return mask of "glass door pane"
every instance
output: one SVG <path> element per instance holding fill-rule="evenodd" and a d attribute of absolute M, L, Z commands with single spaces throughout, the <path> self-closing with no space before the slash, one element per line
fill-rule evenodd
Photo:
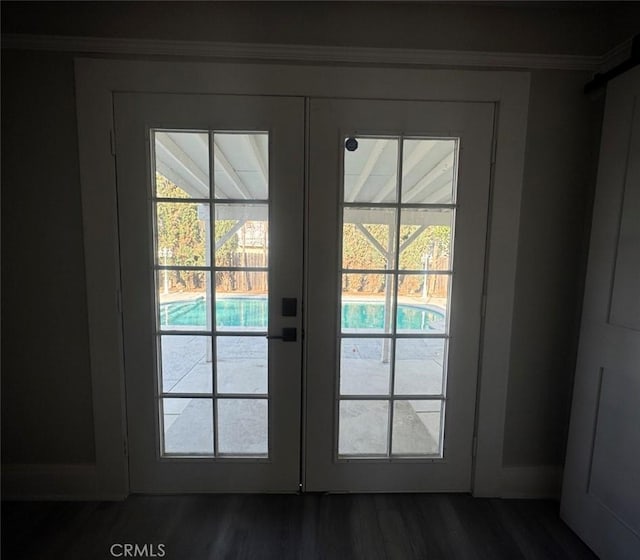
<path fill-rule="evenodd" d="M 161 456 L 241 456 L 268 457 L 268 351 L 266 339 L 268 324 L 269 176 L 268 132 L 177 131 L 155 129 L 151 135 L 154 151 L 155 195 L 152 202 L 154 208 L 157 329 L 156 342 L 160 375 L 158 412 L 162 430 Z"/>
<path fill-rule="evenodd" d="M 445 373 L 449 333 L 447 315 L 450 295 L 455 214 L 456 163 L 459 139 L 359 137 L 345 137 L 342 217 L 342 278 L 338 436 L 337 455 L 341 458 L 385 458 L 425 456 L 442 457 L 443 424 L 441 420 L 446 400 Z"/>

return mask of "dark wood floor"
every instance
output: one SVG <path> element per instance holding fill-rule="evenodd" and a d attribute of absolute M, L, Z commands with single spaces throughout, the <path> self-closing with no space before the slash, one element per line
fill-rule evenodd
<path fill-rule="evenodd" d="M 122 544 L 154 545 L 153 553 L 168 560 L 231 559 L 397 559 L 401 560 L 420 559 L 591 559 L 596 558 L 576 535 L 559 519 L 555 502 L 518 500 L 476 499 L 467 495 L 397 494 L 392 495 L 245 495 L 183 496 L 133 496 L 122 502 L 6 502 L 2 504 L 2 558 L 6 560 L 22 559 L 75 560 L 111 559 L 110 546 Z M 124 548 L 116 546 L 113 553 L 123 554 Z"/>

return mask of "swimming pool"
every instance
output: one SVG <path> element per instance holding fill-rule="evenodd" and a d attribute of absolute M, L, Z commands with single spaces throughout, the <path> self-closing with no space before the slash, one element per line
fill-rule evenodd
<path fill-rule="evenodd" d="M 216 320 L 217 328 L 261 328 L 267 330 L 267 299 L 252 297 L 225 297 L 216 300 Z M 165 329 L 173 327 L 202 327 L 206 325 L 206 310 L 204 297 L 193 300 L 160 304 L 160 314 L 161 326 Z M 363 329 L 382 330 L 384 321 L 384 306 L 383 302 L 361 301 L 347 301 L 342 303 L 342 330 L 352 330 Z M 444 314 L 425 306 L 400 304 L 398 308 L 398 330 L 420 331 L 443 330 Z"/>

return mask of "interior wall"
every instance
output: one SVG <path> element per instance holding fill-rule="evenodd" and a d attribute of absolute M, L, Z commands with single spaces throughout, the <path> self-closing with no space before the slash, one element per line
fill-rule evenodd
<path fill-rule="evenodd" d="M 71 57 L 39 53 L 4 52 L 2 56 L 2 259 L 2 459 L 4 464 L 81 463 L 94 462 L 94 448 L 85 279 L 77 133 L 75 109 L 73 61 Z"/>
<path fill-rule="evenodd" d="M 503 453 L 504 466 L 561 465 L 564 459 L 580 320 L 592 197 L 595 181 L 604 95 L 592 98 L 582 93 L 583 86 L 591 78 L 586 72 L 534 71 L 531 75 L 531 83 L 521 209 L 510 367 Z"/>
<path fill-rule="evenodd" d="M 3 462 L 8 463 L 90 462 L 94 457 L 86 302 L 72 56 L 64 54 L 5 52 L 3 56 L 3 208 L 3 300 L 4 338 L 2 398 Z M 589 77 L 585 72 L 535 71 L 532 75 L 513 328 L 513 338 L 503 459 L 506 465 L 562 465 L 564 454 L 581 295 L 587 208 L 595 172 L 593 140 L 601 112 L 601 102 L 589 100 L 580 90 Z"/>

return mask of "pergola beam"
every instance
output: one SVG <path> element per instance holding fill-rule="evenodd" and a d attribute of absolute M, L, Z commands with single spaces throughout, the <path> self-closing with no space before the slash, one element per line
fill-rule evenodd
<path fill-rule="evenodd" d="M 371 174 L 375 166 L 388 143 L 388 139 L 378 139 L 374 145 L 356 181 L 349 198 L 349 202 L 354 202 L 360 193 L 364 185 Z"/>
<path fill-rule="evenodd" d="M 225 190 L 218 185 L 215 184 L 215 177 L 214 179 L 214 189 L 216 189 L 220 191 L 224 196 L 228 198 L 232 198 L 230 193 Z M 201 143 L 204 147 L 208 154 L 209 147 L 209 143 L 208 140 L 200 136 L 197 137 L 201 140 Z M 214 158 L 215 156 L 215 149 L 214 151 Z M 213 173 L 213 170 L 210 171 Z"/>
<path fill-rule="evenodd" d="M 215 252 L 219 249 L 244 226 L 247 220 L 239 220 L 229 231 L 224 234 L 218 239 L 215 242 Z"/>
<path fill-rule="evenodd" d="M 435 166 L 429 171 L 409 190 L 408 190 L 403 198 L 403 202 L 410 202 L 418 196 L 426 187 L 443 174 L 451 169 L 453 162 L 453 151 L 445 154 Z"/>
<path fill-rule="evenodd" d="M 247 199 L 251 199 L 251 194 L 242 180 L 238 175 L 232 165 L 227 158 L 218 143 L 214 142 L 214 159 L 218 162 L 238 193 L 240 194 L 240 198 Z"/>
<path fill-rule="evenodd" d="M 209 185 L 208 176 L 188 154 L 166 133 L 156 133 L 156 149 L 160 149 L 161 154 L 156 154 L 156 165 L 159 171 L 165 176 L 172 173 L 185 180 L 184 183 L 180 181 L 181 185 L 174 181 L 174 183 L 195 198 L 204 198 L 208 196 Z"/>
<path fill-rule="evenodd" d="M 435 142 L 431 143 L 424 142 L 417 145 L 417 146 L 402 164 L 402 178 L 404 179 L 434 148 L 437 144 Z M 389 179 L 380 190 L 373 202 L 383 202 L 387 196 L 393 192 L 396 187 L 397 180 L 397 176 L 394 176 L 389 178 Z"/>
<path fill-rule="evenodd" d="M 249 151 L 257 164 L 259 170 L 263 179 L 265 187 L 265 192 L 268 192 L 268 170 L 267 163 L 263 159 L 261 151 L 258 145 L 254 134 L 246 134 L 242 136 L 244 137 L 249 147 Z"/>
<path fill-rule="evenodd" d="M 452 201 L 452 183 L 453 177 L 446 173 L 442 173 L 439 177 L 436 178 L 425 187 L 430 190 L 429 201 L 436 204 L 439 203 L 446 203 Z"/>
<path fill-rule="evenodd" d="M 388 264 L 390 255 L 389 251 L 382 246 L 379 242 L 361 223 L 355 223 L 356 227 L 366 238 L 377 251 L 386 259 Z"/>
<path fill-rule="evenodd" d="M 415 231 L 400 245 L 399 249 L 399 253 L 402 253 L 413 241 L 419 237 L 426 228 L 426 225 L 422 225 Z"/>

